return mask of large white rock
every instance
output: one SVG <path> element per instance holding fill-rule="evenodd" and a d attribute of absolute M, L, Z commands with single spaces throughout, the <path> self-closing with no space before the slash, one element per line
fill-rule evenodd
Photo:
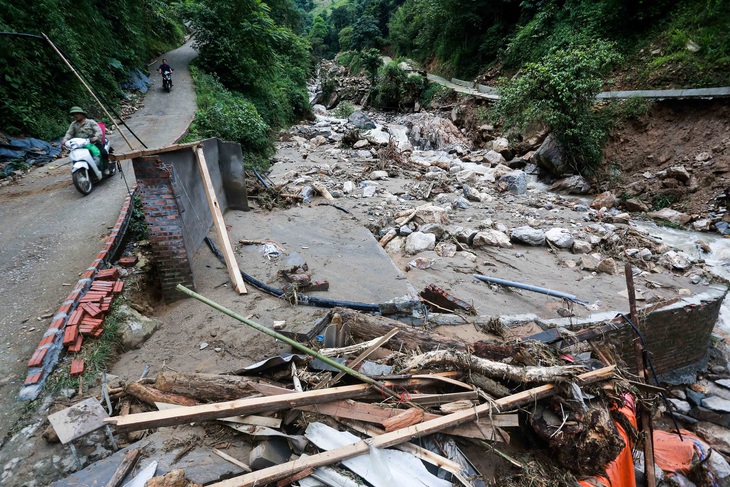
<path fill-rule="evenodd" d="M 710 396 L 702 399 L 702 406 L 706 408 L 714 411 L 720 413 L 730 413 L 730 400 L 725 399 L 717 396 Z"/>
<path fill-rule="evenodd" d="M 116 311 L 121 327 L 121 338 L 123 349 L 128 350 L 138 348 L 160 327 L 160 323 L 156 320 L 144 316 L 135 310 L 128 306 L 123 304 Z"/>
<path fill-rule="evenodd" d="M 587 254 L 591 252 L 593 247 L 591 243 L 586 241 L 580 240 L 575 240 L 572 249 L 573 253 L 578 254 Z"/>
<path fill-rule="evenodd" d="M 687 257 L 683 252 L 678 252 L 671 250 L 660 256 L 659 263 L 663 266 L 668 269 L 673 270 L 683 271 L 689 269 L 692 265 L 691 261 Z"/>
<path fill-rule="evenodd" d="M 487 231 L 478 232 L 474 237 L 472 245 L 474 247 L 490 246 L 493 247 L 508 248 L 513 247 L 509 237 L 504 233 L 497 230 L 485 230 Z"/>
<path fill-rule="evenodd" d="M 500 153 L 493 150 L 489 150 L 484 157 L 490 164 L 495 166 L 501 164 L 506 164 L 506 159 Z"/>
<path fill-rule="evenodd" d="M 545 232 L 545 237 L 550 243 L 559 248 L 567 249 L 572 247 L 575 241 L 573 237 L 570 232 L 566 229 L 562 228 L 553 228 Z"/>
<path fill-rule="evenodd" d="M 673 407 L 674 411 L 687 415 L 691 409 L 691 405 L 687 402 L 683 400 L 671 398 L 666 399 Z"/>
<path fill-rule="evenodd" d="M 726 454 L 730 454 L 730 430 L 713 423 L 705 422 L 700 422 L 695 426 L 697 434 L 701 437 L 712 447 Z"/>
<path fill-rule="evenodd" d="M 510 236 L 512 241 L 515 241 L 529 245 L 536 246 L 540 246 L 544 244 L 546 238 L 545 234 L 542 230 L 534 228 L 530 226 L 523 226 L 512 229 Z"/>
<path fill-rule="evenodd" d="M 684 213 L 668 208 L 663 209 L 658 211 L 651 212 L 647 214 L 649 217 L 654 218 L 678 225 L 683 225 L 687 223 L 691 220 L 690 216 Z"/>
<path fill-rule="evenodd" d="M 432 234 L 427 234 L 420 232 L 415 232 L 406 237 L 405 250 L 407 254 L 414 255 L 427 250 L 434 250 L 436 243 L 436 236 Z"/>
<path fill-rule="evenodd" d="M 524 194 L 527 190 L 527 185 L 526 174 L 521 170 L 514 170 L 504 175 L 499 179 L 500 183 L 504 183 L 508 191 L 515 194 Z"/>

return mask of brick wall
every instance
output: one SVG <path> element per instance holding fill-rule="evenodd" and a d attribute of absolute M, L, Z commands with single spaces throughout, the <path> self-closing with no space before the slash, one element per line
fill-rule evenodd
<path fill-rule="evenodd" d="M 724 295 L 723 291 L 719 296 L 691 304 L 681 302 L 649 313 L 642 319 L 640 328 L 645 338 L 657 375 L 661 377 L 674 372 L 694 366 L 698 368 L 703 364 Z M 611 340 L 616 348 L 616 352 L 631 372 L 636 373 L 634 342 L 636 336 L 632 329 L 628 326 L 611 334 Z"/>
<path fill-rule="evenodd" d="M 155 258 L 163 298 L 168 301 L 173 301 L 184 297 L 175 288 L 178 283 L 194 289 L 193 275 L 191 264 L 191 255 L 185 244 L 184 232 L 179 199 L 173 190 L 175 174 L 171 167 L 164 164 L 158 156 L 145 156 L 134 159 L 133 163 L 141 200 L 143 204 L 145 219 L 149 230 L 151 247 Z"/>

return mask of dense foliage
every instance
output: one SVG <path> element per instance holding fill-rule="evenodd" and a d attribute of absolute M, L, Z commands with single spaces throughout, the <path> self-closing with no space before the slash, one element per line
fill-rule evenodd
<path fill-rule="evenodd" d="M 576 171 L 589 172 L 597 168 L 602 158 L 602 145 L 606 134 L 593 109 L 596 95 L 600 92 L 605 75 L 618 60 L 614 46 L 608 42 L 597 41 L 588 46 L 574 46 L 564 49 L 553 48 L 540 62 L 526 64 L 520 74 L 502 87 L 501 96 L 495 110 L 503 117 L 508 133 L 521 134 L 530 126 L 543 126 L 549 129 L 563 147 L 566 160 Z"/>
<path fill-rule="evenodd" d="M 273 127 L 280 127 L 300 119 L 309 114 L 309 107 L 306 82 L 311 66 L 308 42 L 294 31 L 300 26 L 300 18 L 291 0 L 280 0 L 264 2 L 260 0 L 196 0 L 185 5 L 184 16 L 190 23 L 195 33 L 195 45 L 199 53 L 196 63 L 207 73 L 216 75 L 223 86 L 229 90 L 241 93 L 254 104 L 266 123 Z"/>
<path fill-rule="evenodd" d="M 102 97 L 115 102 L 121 94 L 119 84 L 127 78 L 129 69 L 144 66 L 154 55 L 179 45 L 183 38 L 183 26 L 165 0 L 120 0 L 112 3 L 95 0 L 36 0 L 23 2 L 0 0 L 0 31 L 26 33 L 40 35 L 42 31 L 68 56 Z M 34 135 L 49 139 L 62 135 L 70 120 L 67 113 L 70 106 L 83 105 L 97 118 L 102 118 L 89 96 L 75 77 L 44 41 L 23 37 L 0 36 L 0 71 L 2 78 L 0 85 L 0 132 Z"/>
<path fill-rule="evenodd" d="M 264 167 L 269 156 L 273 155 L 273 148 L 270 135 L 270 128 L 261 116 L 254 105 L 245 98 L 242 94 L 226 89 L 218 79 L 202 72 L 198 68 L 192 67 L 192 73 L 196 87 L 198 111 L 187 136 L 187 140 L 198 140 L 215 137 L 228 141 L 238 142 L 243 146 L 244 162 L 247 166 Z"/>

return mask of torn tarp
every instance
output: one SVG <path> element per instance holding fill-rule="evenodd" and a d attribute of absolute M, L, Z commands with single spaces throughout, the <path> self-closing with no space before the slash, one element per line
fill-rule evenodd
<path fill-rule="evenodd" d="M 123 89 L 128 90 L 135 90 L 145 94 L 148 90 L 151 82 L 148 76 L 144 74 L 141 70 L 137 69 L 130 70 L 130 72 L 126 81 L 121 85 Z"/>
<path fill-rule="evenodd" d="M 27 164 L 31 165 L 48 162 L 52 160 L 61 153 L 60 145 L 55 147 L 48 142 L 39 139 L 31 138 L 15 138 L 9 137 L 0 141 L 0 162 L 14 161 L 20 160 Z M 7 173 L 11 172 L 16 169 L 12 164 L 8 164 L 4 170 Z"/>

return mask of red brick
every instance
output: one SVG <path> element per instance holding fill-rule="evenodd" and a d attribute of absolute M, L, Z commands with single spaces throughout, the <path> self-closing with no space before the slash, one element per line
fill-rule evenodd
<path fill-rule="evenodd" d="M 137 264 L 138 260 L 139 259 L 135 256 L 132 256 L 128 257 L 124 257 L 120 258 L 118 262 L 122 267 L 126 267 L 126 268 L 135 266 Z"/>
<path fill-rule="evenodd" d="M 72 326 L 67 326 L 67 327 L 64 333 L 63 344 L 64 346 L 68 346 L 73 345 L 77 338 L 79 329 L 77 325 Z"/>
<path fill-rule="evenodd" d="M 31 358 L 28 364 L 29 367 L 34 367 L 41 366 L 43 360 L 49 348 L 44 348 L 42 349 L 36 349 Z"/>
<path fill-rule="evenodd" d="M 105 260 L 107 256 L 107 252 L 106 251 L 102 251 L 98 253 L 96 257 L 97 260 Z"/>
<path fill-rule="evenodd" d="M 65 314 L 67 315 L 71 310 L 72 305 L 70 304 L 66 304 L 62 306 L 61 306 L 56 313 L 56 315 L 61 314 Z"/>
<path fill-rule="evenodd" d="M 70 375 L 74 376 L 77 375 L 81 375 L 84 371 L 84 359 L 75 359 L 74 361 L 73 359 L 71 366 Z"/>
<path fill-rule="evenodd" d="M 118 294 L 122 292 L 124 285 L 124 281 L 117 281 L 117 282 L 114 287 L 113 292 Z"/>
<path fill-rule="evenodd" d="M 103 333 L 104 330 L 103 327 L 98 327 L 92 334 L 92 336 L 96 338 L 100 337 Z"/>
<path fill-rule="evenodd" d="M 81 324 L 87 326 L 97 326 L 102 324 L 103 323 L 103 319 L 98 319 L 87 317 L 86 317 L 82 320 Z"/>
<path fill-rule="evenodd" d="M 42 374 L 42 372 L 39 372 L 33 375 L 29 375 L 24 382 L 24 385 L 32 385 L 37 383 L 41 380 Z"/>
<path fill-rule="evenodd" d="M 91 278 L 94 276 L 95 272 L 95 270 L 88 270 L 81 275 L 82 279 Z"/>
<path fill-rule="evenodd" d="M 82 346 L 83 338 L 81 334 L 79 334 L 74 344 L 68 347 L 68 351 L 76 353 L 80 352 Z"/>
<path fill-rule="evenodd" d="M 101 311 L 95 304 L 91 303 L 85 303 L 81 305 L 83 309 L 87 312 L 90 317 L 96 317 L 101 314 Z"/>
<path fill-rule="evenodd" d="M 105 269 L 98 272 L 96 279 L 101 280 L 117 280 L 119 277 L 119 272 L 117 268 L 111 268 L 109 269 Z"/>
<path fill-rule="evenodd" d="M 70 326 L 77 325 L 82 319 L 84 314 L 84 310 L 80 308 L 77 308 L 72 314 L 68 321 L 67 325 Z"/>
<path fill-rule="evenodd" d="M 55 334 L 48 334 L 50 335 L 44 337 L 39 343 L 38 348 L 42 348 L 48 346 L 53 343 L 55 336 Z"/>
<path fill-rule="evenodd" d="M 52 328 L 59 329 L 63 326 L 64 320 L 64 318 L 57 318 L 52 321 L 49 327 L 50 330 Z"/>

